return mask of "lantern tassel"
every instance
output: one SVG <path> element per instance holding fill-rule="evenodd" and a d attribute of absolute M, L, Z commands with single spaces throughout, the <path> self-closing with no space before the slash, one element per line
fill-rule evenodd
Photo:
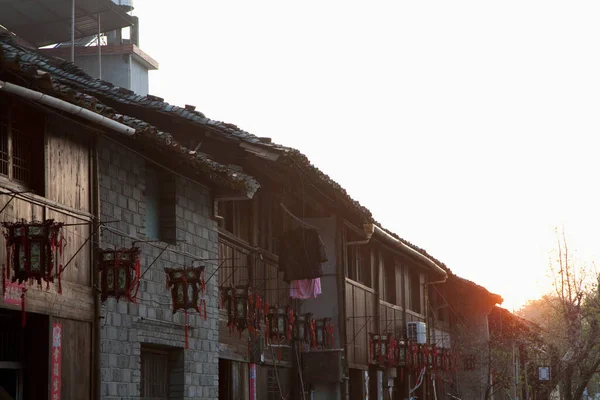
<path fill-rule="evenodd" d="M 204 319 L 206 322 L 207 318 L 207 310 L 206 299 L 204 299 L 203 302 Z"/>
<path fill-rule="evenodd" d="M 6 267 L 3 263 L 2 270 L 2 290 L 3 296 L 6 292 L 6 286 L 5 271 Z"/>
<path fill-rule="evenodd" d="M 62 294 L 62 289 L 61 278 L 61 274 L 59 273 L 57 277 L 58 279 L 58 294 Z M 47 283 L 48 285 L 48 282 Z"/>
<path fill-rule="evenodd" d="M 21 317 L 21 324 L 22 328 L 25 328 L 26 324 L 26 299 L 25 301 L 26 295 L 26 291 L 27 289 L 23 287 L 22 289 L 21 300 L 21 312 L 22 310 Z"/>
<path fill-rule="evenodd" d="M 188 329 L 188 314 L 186 309 L 184 312 L 184 325 L 185 343 L 185 349 L 187 349 L 189 348 Z"/>
<path fill-rule="evenodd" d="M 7 239 L 6 242 L 6 279 L 9 280 L 10 276 L 11 265 L 10 260 L 11 247 Z"/>

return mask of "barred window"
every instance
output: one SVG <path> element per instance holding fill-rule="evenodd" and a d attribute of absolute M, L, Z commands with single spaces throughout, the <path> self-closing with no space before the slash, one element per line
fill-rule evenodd
<path fill-rule="evenodd" d="M 40 195 L 44 195 L 44 177 L 45 173 L 44 164 L 44 137 L 45 123 L 43 114 L 33 107 L 26 104 L 6 99 L 0 99 L 0 175 L 31 189 Z"/>

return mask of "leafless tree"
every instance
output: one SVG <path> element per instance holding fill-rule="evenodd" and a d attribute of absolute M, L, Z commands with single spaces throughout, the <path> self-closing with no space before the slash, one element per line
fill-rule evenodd
<path fill-rule="evenodd" d="M 561 400 L 579 400 L 594 374 L 598 371 L 600 364 L 600 298 L 598 290 L 598 276 L 594 270 L 585 264 L 579 265 L 571 253 L 564 232 L 556 231 L 556 258 L 550 261 L 550 271 L 553 279 L 554 293 L 545 296 L 538 304 L 544 306 L 544 311 L 538 314 L 537 322 L 544 327 L 546 340 L 555 351 L 555 361 L 553 371 L 558 381 Z"/>

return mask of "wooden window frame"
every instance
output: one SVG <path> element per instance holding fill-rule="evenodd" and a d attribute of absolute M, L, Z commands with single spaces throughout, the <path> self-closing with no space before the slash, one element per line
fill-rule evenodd
<path fill-rule="evenodd" d="M 218 211 L 221 218 L 219 222 L 219 228 L 240 239 L 248 243 L 252 241 L 251 235 L 252 205 L 252 201 L 240 200 L 231 200 L 227 201 L 218 201 Z"/>
<path fill-rule="evenodd" d="M 422 314 L 422 306 L 421 302 L 423 293 L 421 286 L 421 279 L 420 272 L 413 267 L 408 269 L 408 294 L 409 298 L 408 299 L 409 309 L 415 313 Z"/>
<path fill-rule="evenodd" d="M 347 266 L 348 264 L 347 272 L 348 278 L 371 288 L 373 287 L 372 276 L 372 270 L 373 262 L 371 249 L 369 245 L 353 245 L 351 246 L 347 246 Z"/>
<path fill-rule="evenodd" d="M 2 99 L 0 103 L 0 178 L 18 189 L 30 189 L 40 196 L 45 196 L 45 183 L 46 157 L 45 152 L 46 122 L 44 114 L 31 106 L 17 101 L 12 102 Z M 33 121 L 31 125 L 15 126 L 18 122 L 14 111 L 20 107 L 23 114 L 33 114 L 29 120 Z M 17 177 L 19 169 L 27 176 Z"/>
<path fill-rule="evenodd" d="M 390 304 L 397 305 L 396 290 L 396 263 L 394 258 L 391 254 L 386 254 L 383 258 L 383 271 L 382 294 L 382 300 Z"/>

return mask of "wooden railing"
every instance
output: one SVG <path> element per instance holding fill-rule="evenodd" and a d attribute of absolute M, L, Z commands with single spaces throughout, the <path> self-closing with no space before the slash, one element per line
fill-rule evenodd
<path fill-rule="evenodd" d="M 396 335 L 402 335 L 405 333 L 403 317 L 403 311 L 402 307 L 385 302 L 381 300 L 379 302 L 379 333 L 392 333 Z"/>

